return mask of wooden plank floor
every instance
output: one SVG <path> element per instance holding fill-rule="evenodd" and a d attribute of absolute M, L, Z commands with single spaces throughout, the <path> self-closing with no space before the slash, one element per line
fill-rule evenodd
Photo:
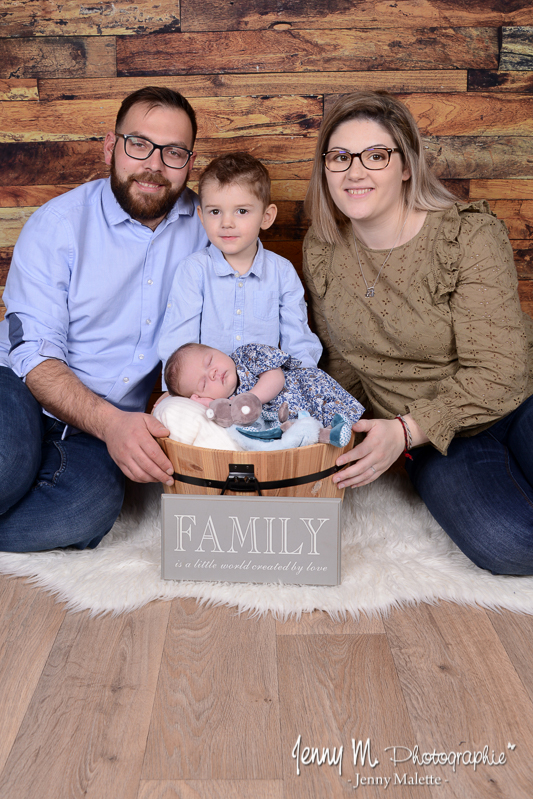
<path fill-rule="evenodd" d="M 49 595 L 18 578 L 0 577 L 0 799 L 282 799 L 324 799 L 353 796 L 411 799 L 530 799 L 533 793 L 533 617 L 446 604 L 417 606 L 395 611 L 389 617 L 335 622 L 320 612 L 281 624 L 270 616 L 253 620 L 227 608 L 203 608 L 192 600 L 153 603 L 133 613 L 115 618 L 66 613 Z M 482 759 L 484 746 L 489 763 L 467 764 L 467 750 Z M 446 763 L 434 763 L 438 753 L 446 753 Z M 463 760 L 454 766 L 451 752 Z"/>

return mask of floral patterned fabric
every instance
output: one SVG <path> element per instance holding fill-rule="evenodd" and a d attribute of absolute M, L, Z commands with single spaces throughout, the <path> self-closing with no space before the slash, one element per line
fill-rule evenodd
<path fill-rule="evenodd" d="M 283 402 L 287 402 L 289 407 L 289 419 L 297 419 L 299 411 L 307 411 L 325 427 L 330 426 L 336 413 L 351 425 L 357 421 L 364 411 L 363 406 L 331 377 L 318 368 L 303 368 L 301 362 L 282 351 L 268 345 L 250 344 L 236 349 L 230 356 L 235 363 L 239 379 L 238 394 L 250 391 L 255 385 L 259 376 L 266 371 L 282 367 L 285 378 L 285 386 L 275 399 L 263 406 L 263 418 L 277 422 L 279 409 Z"/>

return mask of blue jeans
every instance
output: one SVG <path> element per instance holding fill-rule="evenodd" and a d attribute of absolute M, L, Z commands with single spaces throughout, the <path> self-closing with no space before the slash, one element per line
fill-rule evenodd
<path fill-rule="evenodd" d="M 413 461 L 406 460 L 406 469 L 415 488 L 436 520 L 464 553 L 477 565 L 496 574 L 533 575 L 533 397 L 529 397 L 512 413 L 497 422 L 487 430 L 474 436 L 453 439 L 446 457 L 429 445 L 412 451 Z"/>
<path fill-rule="evenodd" d="M 105 444 L 89 434 L 79 433 L 61 441 L 64 425 L 45 415 L 27 387 L 9 368 L 0 367 L 0 550 L 18 552 L 37 551 L 69 546 L 94 548 L 112 527 L 121 509 L 125 484 L 124 475 L 109 455 Z"/>

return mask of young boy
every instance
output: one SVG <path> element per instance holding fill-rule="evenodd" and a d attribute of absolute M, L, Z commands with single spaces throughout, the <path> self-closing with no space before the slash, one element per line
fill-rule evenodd
<path fill-rule="evenodd" d="M 198 342 L 215 347 L 228 355 L 244 344 L 259 342 L 280 348 L 299 359 L 305 367 L 316 367 L 322 351 L 319 339 L 309 328 L 303 286 L 292 264 L 284 258 L 264 249 L 258 238 L 259 231 L 268 229 L 276 219 L 277 209 L 270 201 L 270 178 L 267 170 L 257 159 L 246 153 L 237 152 L 215 158 L 201 174 L 198 190 L 200 202 L 198 212 L 211 244 L 207 247 L 180 262 L 175 273 L 160 337 L 159 355 L 163 363 L 178 346 L 190 342 Z"/>
<path fill-rule="evenodd" d="M 189 343 L 182 346 L 168 358 L 165 370 L 165 381 L 171 395 L 188 397 L 209 407 L 213 400 L 228 399 L 236 395 L 252 393 L 261 401 L 263 419 L 278 421 L 281 406 L 287 402 L 288 420 L 297 419 L 299 411 L 307 411 L 326 428 L 320 433 L 320 441 L 342 447 L 350 442 L 352 425 L 358 421 L 364 410 L 363 406 L 326 373 L 317 368 L 303 368 L 298 360 L 276 348 L 267 345 L 249 344 L 238 348 L 229 356 L 217 349 L 196 343 Z"/>

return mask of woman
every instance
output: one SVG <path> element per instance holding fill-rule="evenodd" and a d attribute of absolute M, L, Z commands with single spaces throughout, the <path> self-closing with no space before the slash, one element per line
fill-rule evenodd
<path fill-rule="evenodd" d="M 358 92 L 341 98 L 325 117 L 320 133 L 305 207 L 313 222 L 304 242 L 304 270 L 316 327 L 326 353 L 320 365 L 372 411 L 373 418 L 360 420 L 352 429 L 365 435 L 355 448 L 338 459 L 337 465 L 348 465 L 334 477 L 340 488 L 362 486 L 378 478 L 405 451 L 407 473 L 432 514 L 462 550 L 478 566 L 501 574 L 533 574 L 533 381 L 529 341 L 533 341 L 531 320 L 521 312 L 512 250 L 503 224 L 492 215 L 486 202 L 462 204 L 428 171 L 419 130 L 407 107 L 386 92 Z"/>

